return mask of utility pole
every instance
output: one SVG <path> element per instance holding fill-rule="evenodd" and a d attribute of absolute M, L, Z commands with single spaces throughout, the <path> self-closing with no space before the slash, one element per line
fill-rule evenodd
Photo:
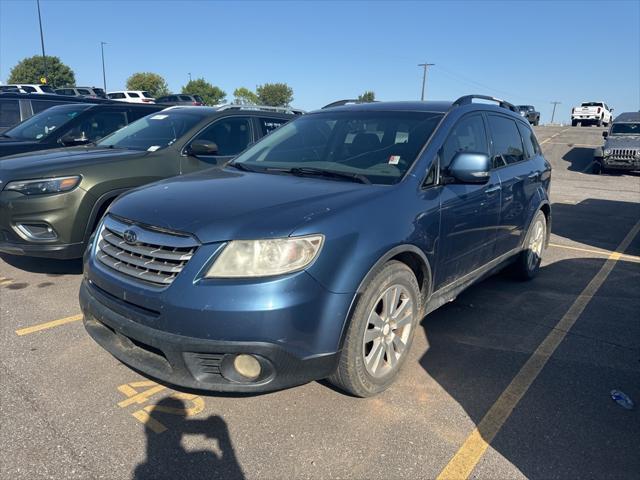
<path fill-rule="evenodd" d="M 189 78 L 189 82 L 193 81 L 192 80 L 192 76 L 190 71 L 188 74 Z"/>
<path fill-rule="evenodd" d="M 39 0 L 35 0 L 37 1 L 37 5 L 39 24 L 41 43 L 43 61 L 44 71 L 44 76 L 45 82 L 40 83 L 48 83 L 48 75 L 44 43 L 43 33 Z"/>
<path fill-rule="evenodd" d="M 556 108 L 557 104 L 558 105 L 562 103 L 558 101 L 552 101 L 551 104 L 553 104 L 553 108 L 551 122 L 549 123 L 553 124 Z"/>
<path fill-rule="evenodd" d="M 418 64 L 419 67 L 423 67 L 424 68 L 423 72 L 422 91 L 421 96 L 421 100 L 424 100 L 425 94 L 425 87 L 428 67 L 436 65 L 433 63 L 421 63 L 423 64 Z"/>
<path fill-rule="evenodd" d="M 103 79 L 103 84 L 104 94 L 106 95 L 107 91 L 106 82 L 106 73 L 105 69 L 104 52 L 104 47 L 107 43 L 102 41 L 100 42 L 101 46 L 102 67 Z"/>

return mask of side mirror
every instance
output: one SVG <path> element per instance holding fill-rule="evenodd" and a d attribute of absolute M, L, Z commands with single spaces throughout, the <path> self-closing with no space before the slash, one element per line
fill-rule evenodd
<path fill-rule="evenodd" d="M 483 153 L 458 152 L 453 159 L 449 167 L 449 175 L 454 178 L 457 182 L 464 183 L 478 184 L 485 183 L 489 180 L 491 167 L 491 161 L 488 155 Z"/>
<path fill-rule="evenodd" d="M 602 134 L 603 137 L 606 138 L 608 137 L 608 131 L 603 131 Z"/>
<path fill-rule="evenodd" d="M 81 145 L 89 143 L 91 141 L 85 137 L 77 138 L 72 134 L 66 134 L 59 139 L 58 142 L 65 147 Z"/>
<path fill-rule="evenodd" d="M 202 140 L 196 140 L 190 144 L 186 151 L 188 155 L 196 156 L 203 155 L 208 155 L 210 156 L 218 154 L 218 147 L 215 143 Z"/>

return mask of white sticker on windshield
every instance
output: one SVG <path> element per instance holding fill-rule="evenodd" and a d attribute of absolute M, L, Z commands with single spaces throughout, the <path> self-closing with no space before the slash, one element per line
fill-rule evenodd
<path fill-rule="evenodd" d="M 401 157 L 398 155 L 392 155 L 389 157 L 388 164 L 393 165 L 398 165 Z"/>
<path fill-rule="evenodd" d="M 152 146 L 150 146 L 147 150 L 147 151 L 152 152 L 156 151 L 161 148 L 160 146 L 156 145 Z"/>
<path fill-rule="evenodd" d="M 168 117 L 168 115 L 158 114 L 151 117 L 150 118 L 150 119 L 155 120 L 160 120 L 164 119 Z"/>

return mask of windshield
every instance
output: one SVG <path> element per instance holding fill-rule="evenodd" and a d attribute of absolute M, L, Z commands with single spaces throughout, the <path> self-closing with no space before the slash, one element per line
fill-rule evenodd
<path fill-rule="evenodd" d="M 4 132 L 4 135 L 12 138 L 24 140 L 40 140 L 46 138 L 54 131 L 72 120 L 92 105 L 65 105 L 63 106 L 57 106 L 49 108 L 33 116 L 19 124 L 13 128 Z"/>
<path fill-rule="evenodd" d="M 241 155 L 234 161 L 253 169 L 266 171 L 270 168 L 282 170 L 312 168 L 326 171 L 360 175 L 367 178 L 370 183 L 393 184 L 398 182 L 410 167 L 442 117 L 441 113 L 411 112 L 350 111 L 346 112 L 328 112 L 303 116 L 281 127 Z"/>
<path fill-rule="evenodd" d="M 98 146 L 155 151 L 168 146 L 172 144 L 204 118 L 198 115 L 168 111 L 153 114 L 138 120 L 106 137 L 97 143 Z"/>
<path fill-rule="evenodd" d="M 614 123 L 611 128 L 610 135 L 640 135 L 640 123 Z"/>

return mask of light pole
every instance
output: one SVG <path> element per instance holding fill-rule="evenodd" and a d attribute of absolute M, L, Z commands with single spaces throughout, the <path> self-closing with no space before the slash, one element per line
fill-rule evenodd
<path fill-rule="evenodd" d="M 188 74 L 189 80 L 190 83 L 192 80 L 192 76 L 190 71 Z"/>
<path fill-rule="evenodd" d="M 556 108 L 557 105 L 562 103 L 558 101 L 554 101 L 550 103 L 554 104 L 553 105 L 553 108 L 551 122 L 549 123 L 553 124 Z"/>
<path fill-rule="evenodd" d="M 418 64 L 419 67 L 424 67 L 423 76 L 422 87 L 421 100 L 424 100 L 425 94 L 425 87 L 428 67 L 436 65 L 433 63 L 421 63 L 423 64 Z"/>
<path fill-rule="evenodd" d="M 37 5 L 39 25 L 41 44 L 42 51 L 44 76 L 45 82 L 40 83 L 48 83 L 48 75 L 44 43 L 42 24 L 41 18 L 40 5 L 39 0 L 35 0 L 37 1 Z"/>
<path fill-rule="evenodd" d="M 107 43 L 102 41 L 100 42 L 101 48 L 102 67 L 103 79 L 103 84 L 104 94 L 106 95 L 107 91 L 106 82 L 106 73 L 105 69 L 104 52 L 104 47 Z"/>

